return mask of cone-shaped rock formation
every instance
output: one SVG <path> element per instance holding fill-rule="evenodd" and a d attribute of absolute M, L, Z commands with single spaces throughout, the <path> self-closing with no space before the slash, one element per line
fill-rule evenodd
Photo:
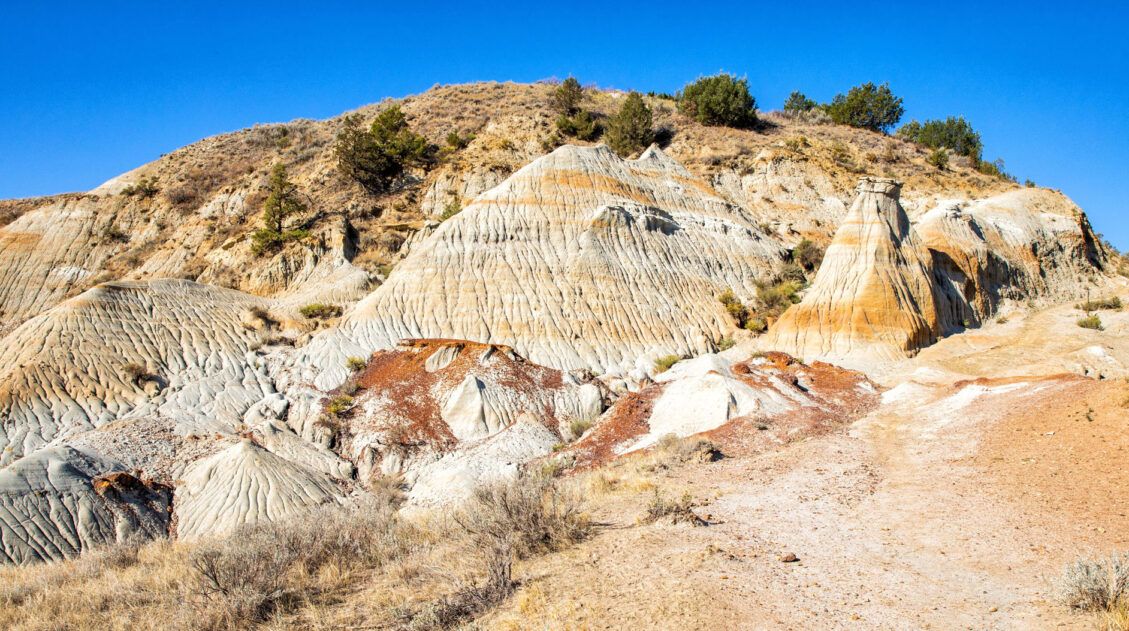
<path fill-rule="evenodd" d="M 857 189 L 858 194 L 829 248 L 811 288 L 801 303 L 790 308 L 770 329 L 767 346 L 807 359 L 819 358 L 853 367 L 901 358 L 936 340 L 938 329 L 929 254 L 915 234 L 899 201 L 900 183 L 890 179 L 862 178 Z"/>

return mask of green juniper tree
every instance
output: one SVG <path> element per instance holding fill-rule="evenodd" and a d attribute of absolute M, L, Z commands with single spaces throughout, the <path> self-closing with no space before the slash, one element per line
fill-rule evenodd
<path fill-rule="evenodd" d="M 359 183 L 370 193 L 381 194 L 387 191 L 404 173 L 407 168 L 414 166 L 422 166 L 430 162 L 432 149 L 424 137 L 412 131 L 399 105 L 393 105 L 380 113 L 367 131 L 362 129 L 356 116 L 346 117 L 342 131 L 338 135 L 335 150 L 339 169 L 343 174 Z"/>
<path fill-rule="evenodd" d="M 833 122 L 880 132 L 884 132 L 895 125 L 904 113 L 903 99 L 894 95 L 887 84 L 877 85 L 870 82 L 851 88 L 846 95 L 840 94 L 835 96 L 832 102 L 825 107 Z"/>
<path fill-rule="evenodd" d="M 652 126 L 653 122 L 653 114 L 639 93 L 632 91 L 627 96 L 618 112 L 609 120 L 606 136 L 606 142 L 611 149 L 621 156 L 627 156 L 650 145 L 654 138 Z"/>
<path fill-rule="evenodd" d="M 724 72 L 714 76 L 701 78 L 694 82 L 685 86 L 678 96 L 678 105 L 679 111 L 705 125 L 745 128 L 752 127 L 757 123 L 756 108 L 756 101 L 749 92 L 747 81 Z"/>
<path fill-rule="evenodd" d="M 307 204 L 301 200 L 297 187 L 289 179 L 284 164 L 278 163 L 272 168 L 268 183 L 268 196 L 264 203 L 262 219 L 264 226 L 252 235 L 252 249 L 256 255 L 272 250 L 276 250 L 288 241 L 304 238 L 308 233 L 304 230 L 286 230 L 287 218 L 303 213 L 307 210 Z"/>

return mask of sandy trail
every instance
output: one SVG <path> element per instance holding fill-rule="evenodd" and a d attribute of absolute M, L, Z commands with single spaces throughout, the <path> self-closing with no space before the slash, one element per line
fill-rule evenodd
<path fill-rule="evenodd" d="M 802 439 L 765 454 L 677 466 L 655 480 L 666 496 L 691 492 L 710 527 L 635 523 L 651 493 L 620 493 L 594 499 L 597 516 L 609 525 L 590 541 L 522 568 L 525 583 L 513 603 L 484 622 L 493 628 L 634 629 L 999 629 L 1096 628 L 1092 618 L 1069 611 L 1056 602 L 1056 581 L 1069 561 L 1129 547 L 1129 390 L 1129 381 L 1118 375 L 1129 362 L 1129 313 L 1106 314 L 1107 332 L 1097 334 L 1074 327 L 1075 313 L 1063 306 L 948 339 L 884 375 L 883 404 L 865 417 L 830 434 Z M 1099 374 L 1095 367 L 1109 374 L 1104 381 L 1080 376 Z M 780 561 L 789 552 L 801 559 L 793 564 Z"/>

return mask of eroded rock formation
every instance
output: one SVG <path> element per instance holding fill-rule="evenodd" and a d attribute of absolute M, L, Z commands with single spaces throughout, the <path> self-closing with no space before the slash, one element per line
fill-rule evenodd
<path fill-rule="evenodd" d="M 728 202 L 655 147 L 635 161 L 622 160 L 606 147 L 586 148 L 565 146 L 521 169 L 501 185 L 480 196 L 399 262 L 389 280 L 361 303 L 336 330 L 313 340 L 305 357 L 323 367 L 318 385 L 333 385 L 345 377 L 341 365 L 346 355 L 364 355 L 410 337 L 456 338 L 508 344 L 533 361 L 563 369 L 588 368 L 598 372 L 646 353 L 705 353 L 733 325 L 715 296 L 727 287 L 748 293 L 781 255 L 781 246 L 763 233 L 743 210 Z"/>
<path fill-rule="evenodd" d="M 766 346 L 805 358 L 831 358 L 847 365 L 862 366 L 867 363 L 898 359 L 936 340 L 940 327 L 934 305 L 934 288 L 929 253 L 915 233 L 899 201 L 900 184 L 890 179 L 863 178 L 859 184 L 856 199 L 830 245 L 811 287 L 801 303 L 788 309 L 769 331 Z"/>

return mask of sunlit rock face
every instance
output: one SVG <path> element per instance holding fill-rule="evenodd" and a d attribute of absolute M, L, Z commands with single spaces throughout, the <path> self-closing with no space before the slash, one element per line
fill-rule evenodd
<path fill-rule="evenodd" d="M 807 359 L 818 358 L 855 366 L 869 362 L 899 359 L 935 341 L 940 331 L 936 310 L 930 255 L 911 225 L 899 202 L 900 184 L 890 179 L 863 178 L 859 183 L 857 196 L 830 245 L 812 286 L 802 301 L 785 312 L 769 331 L 767 346 Z"/>
<path fill-rule="evenodd" d="M 727 201 L 655 147 L 636 160 L 624 160 L 605 147 L 586 148 L 565 146 L 521 169 L 502 184 L 480 196 L 417 247 L 396 268 L 387 282 L 361 302 L 338 330 L 313 341 L 308 354 L 326 370 L 318 380 L 324 386 L 343 379 L 342 358 L 390 347 L 402 338 L 457 338 L 510 345 L 532 361 L 556 368 L 602 370 L 649 352 L 702 353 L 733 324 L 715 296 L 727 287 L 751 295 L 756 279 L 767 274 L 782 252 L 780 245 L 760 231 L 746 211 Z"/>

